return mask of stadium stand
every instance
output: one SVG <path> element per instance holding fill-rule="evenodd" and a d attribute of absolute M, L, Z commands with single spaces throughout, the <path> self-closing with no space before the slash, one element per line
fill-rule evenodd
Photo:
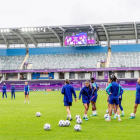
<path fill-rule="evenodd" d="M 110 62 L 110 67 L 140 67 L 140 44 L 133 44 L 129 45 L 112 45 L 111 48 L 111 53 L 112 51 L 111 55 Z"/>
<path fill-rule="evenodd" d="M 23 61 L 26 54 L 26 49 L 1 49 L 0 52 L 0 70 L 12 70 L 19 69 L 21 64 L 22 64 Z"/>
<path fill-rule="evenodd" d="M 108 49 L 107 47 L 95 46 L 85 46 L 83 47 L 67 47 L 47 48 L 34 48 L 29 49 L 29 56 L 27 62 L 28 63 L 30 64 L 31 63 L 33 64 L 32 69 L 45 69 L 45 68 L 49 69 L 53 69 L 70 68 L 96 68 L 97 64 L 97 62 L 102 61 L 106 61 Z"/>

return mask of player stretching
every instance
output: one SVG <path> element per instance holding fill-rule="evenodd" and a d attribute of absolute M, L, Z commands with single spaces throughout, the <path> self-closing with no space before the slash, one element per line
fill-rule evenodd
<path fill-rule="evenodd" d="M 134 116 L 132 116 L 128 119 L 134 119 L 136 115 L 138 104 L 140 104 L 140 78 L 138 78 L 136 86 L 136 92 L 135 96 L 136 96 L 134 108 L 133 114 L 134 112 Z"/>
<path fill-rule="evenodd" d="M 82 118 L 86 120 L 87 121 L 88 121 L 87 114 L 89 108 L 90 102 L 90 98 L 92 90 L 91 89 L 89 81 L 86 81 L 85 83 L 85 87 L 82 88 L 79 95 L 79 99 L 80 101 L 82 95 L 82 101 L 85 108 L 84 117 Z"/>
<path fill-rule="evenodd" d="M 28 98 L 28 104 L 29 102 L 29 87 L 28 82 L 25 82 L 24 91 L 25 98 L 25 102 L 23 103 L 26 103 L 26 98 Z"/>
<path fill-rule="evenodd" d="M 15 100 L 15 88 L 14 83 L 12 83 L 11 90 L 11 99 L 13 99 L 13 95 Z"/>
<path fill-rule="evenodd" d="M 62 88 L 62 89 L 61 93 L 64 94 L 64 106 L 66 106 L 67 114 L 67 119 L 66 117 L 67 121 L 69 118 L 71 122 L 72 118 L 70 111 L 70 106 L 72 106 L 73 99 L 72 98 L 72 94 L 73 94 L 75 98 L 75 102 L 77 102 L 77 99 L 75 91 L 72 85 L 70 85 L 70 83 L 68 79 L 66 79 L 65 82 L 65 84 Z"/>
<path fill-rule="evenodd" d="M 92 106 L 92 115 L 90 116 L 97 116 L 96 102 L 98 94 L 97 96 L 97 92 L 99 89 L 98 85 L 95 83 L 95 79 L 93 78 L 91 78 L 92 88 L 91 100 L 90 98 Z"/>
<path fill-rule="evenodd" d="M 4 99 L 4 93 L 7 101 L 7 92 L 6 91 L 7 87 L 5 83 L 4 82 L 2 89 L 2 99 Z"/>
<path fill-rule="evenodd" d="M 107 121 L 111 121 L 111 118 L 112 110 L 114 106 L 114 103 L 116 105 L 118 117 L 118 121 L 121 121 L 120 117 L 119 102 L 120 87 L 120 86 L 116 81 L 117 79 L 115 75 L 113 77 L 112 75 L 112 80 L 113 82 L 109 84 L 107 88 L 106 87 L 106 91 L 108 94 L 109 96 L 110 94 L 109 105 L 110 103 L 109 116 L 106 120 Z M 108 91 L 109 89 L 110 87 L 110 92 Z"/>

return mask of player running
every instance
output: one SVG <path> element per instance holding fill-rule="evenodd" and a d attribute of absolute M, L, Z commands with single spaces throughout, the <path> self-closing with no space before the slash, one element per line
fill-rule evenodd
<path fill-rule="evenodd" d="M 107 86 L 106 91 L 108 94 L 109 96 L 110 94 L 109 105 L 110 103 L 109 117 L 105 120 L 107 121 L 111 121 L 111 118 L 112 110 L 114 106 L 114 103 L 116 105 L 118 117 L 118 121 L 121 121 L 120 117 L 119 102 L 120 87 L 120 86 L 116 81 L 117 79 L 115 75 L 113 75 L 112 78 L 112 83 L 111 83 Z M 110 93 L 109 91 L 110 88 Z"/>
<path fill-rule="evenodd" d="M 12 83 L 11 90 L 11 99 L 13 99 L 13 95 L 15 100 L 15 88 L 14 83 Z"/>
<path fill-rule="evenodd" d="M 140 104 L 140 78 L 138 78 L 136 86 L 136 92 L 135 96 L 136 96 L 134 107 L 134 112 L 133 110 L 134 116 L 132 116 L 128 119 L 134 119 L 136 115 L 138 104 Z"/>
<path fill-rule="evenodd" d="M 25 98 L 25 102 L 23 103 L 26 103 L 26 98 L 28 98 L 28 104 L 29 102 L 29 87 L 28 82 L 25 82 L 24 91 Z"/>
<path fill-rule="evenodd" d="M 82 88 L 79 95 L 79 99 L 80 101 L 82 95 L 82 101 L 85 108 L 85 110 L 83 118 L 84 119 L 87 121 L 88 121 L 87 114 L 89 108 L 90 102 L 90 98 L 92 90 L 90 86 L 90 85 L 89 81 L 85 81 L 85 87 Z"/>
<path fill-rule="evenodd" d="M 7 87 L 5 83 L 4 82 L 2 89 L 2 99 L 4 99 L 4 93 L 7 101 L 7 92 L 6 91 Z"/>
<path fill-rule="evenodd" d="M 70 106 L 72 106 L 73 98 L 72 99 L 72 94 L 73 94 L 75 98 L 75 102 L 77 102 L 77 99 L 75 91 L 73 86 L 69 84 L 71 83 L 69 81 L 67 78 L 65 81 L 65 84 L 62 88 L 62 89 L 61 93 L 64 94 L 64 106 L 66 106 L 67 114 L 67 119 L 66 117 L 67 121 L 69 118 L 71 122 L 72 118 L 70 111 Z"/>
<path fill-rule="evenodd" d="M 98 94 L 97 96 L 97 92 L 99 89 L 98 85 L 95 83 L 95 79 L 93 78 L 91 78 L 92 88 L 91 100 L 90 98 L 92 106 L 92 115 L 89 116 L 97 116 L 96 102 Z"/>

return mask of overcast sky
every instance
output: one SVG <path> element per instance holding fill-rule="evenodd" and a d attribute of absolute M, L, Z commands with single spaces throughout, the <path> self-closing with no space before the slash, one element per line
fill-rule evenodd
<path fill-rule="evenodd" d="M 43 26 L 64 25 L 89 24 L 100 23 L 128 22 L 131 22 L 140 21 L 140 1 L 138 0 L 0 0 L 0 28 L 15 27 L 28 27 Z"/>

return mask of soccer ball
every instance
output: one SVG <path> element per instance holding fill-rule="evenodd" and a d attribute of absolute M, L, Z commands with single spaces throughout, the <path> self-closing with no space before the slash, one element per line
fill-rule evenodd
<path fill-rule="evenodd" d="M 64 120 L 60 120 L 59 123 L 59 125 L 60 127 L 65 126 L 65 121 Z"/>
<path fill-rule="evenodd" d="M 74 126 L 74 130 L 76 131 L 80 131 L 81 130 L 81 126 L 77 124 L 77 125 Z"/>
<path fill-rule="evenodd" d="M 76 121 L 76 123 L 81 124 L 82 123 L 82 119 L 78 118 Z"/>
<path fill-rule="evenodd" d="M 76 115 L 75 118 L 76 120 L 81 118 L 81 116 L 80 115 Z"/>
<path fill-rule="evenodd" d="M 45 131 L 46 130 L 50 130 L 51 129 L 51 125 L 48 123 L 47 122 L 44 126 Z"/>
<path fill-rule="evenodd" d="M 109 109 L 107 109 L 106 111 L 107 115 L 109 113 Z"/>
<path fill-rule="evenodd" d="M 65 121 L 65 126 L 70 126 L 70 121 L 68 120 Z"/>
<path fill-rule="evenodd" d="M 110 115 L 106 114 L 104 115 L 104 119 L 108 118 L 109 116 Z"/>
<path fill-rule="evenodd" d="M 135 114 L 133 113 L 130 114 L 131 117 L 135 117 Z"/>
<path fill-rule="evenodd" d="M 40 117 L 41 115 L 40 111 L 39 113 L 38 111 L 36 114 L 37 117 Z"/>

